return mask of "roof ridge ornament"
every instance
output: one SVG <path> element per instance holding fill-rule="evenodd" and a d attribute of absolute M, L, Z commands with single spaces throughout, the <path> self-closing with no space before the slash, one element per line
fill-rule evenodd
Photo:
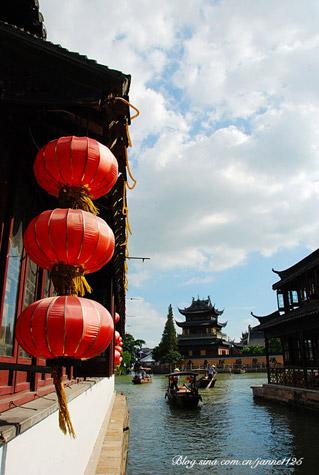
<path fill-rule="evenodd" d="M 280 276 L 280 275 L 282 271 L 278 271 L 273 268 L 272 267 L 272 272 L 273 272 Z"/>

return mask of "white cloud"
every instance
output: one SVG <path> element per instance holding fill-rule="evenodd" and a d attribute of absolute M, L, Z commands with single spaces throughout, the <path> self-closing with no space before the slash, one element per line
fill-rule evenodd
<path fill-rule="evenodd" d="M 151 275 L 150 271 L 146 270 L 141 270 L 139 271 L 133 272 L 129 271 L 129 277 L 130 285 L 132 285 L 136 288 L 140 288 L 145 281 L 149 279 Z"/>
<path fill-rule="evenodd" d="M 126 312 L 127 316 L 126 323 L 126 332 L 132 334 L 137 339 L 144 339 L 146 343 L 146 346 L 153 347 L 157 345 L 160 342 L 166 321 L 166 315 L 162 315 L 148 302 L 144 300 L 129 300 L 128 298 Z"/>
<path fill-rule="evenodd" d="M 317 60 L 319 7 L 318 2 L 278 1 L 232 0 L 213 2 L 206 0 L 148 2 L 144 0 L 119 0 L 116 7 L 108 0 L 53 2 L 42 0 L 41 8 L 44 13 L 50 39 L 85 54 L 111 67 L 132 74 L 131 99 L 141 110 L 141 115 L 131 126 L 135 172 L 139 186 L 129 195 L 130 217 L 134 235 L 130 242 L 130 254 L 150 256 L 152 260 L 147 272 L 135 272 L 129 275 L 135 285 L 141 285 L 157 269 L 187 268 L 209 273 L 226 269 L 244 263 L 249 253 L 254 252 L 270 255 L 280 248 L 290 248 L 299 244 L 313 248 L 317 246 L 319 225 L 318 205 L 319 151 L 319 64 Z"/>
<path fill-rule="evenodd" d="M 214 281 L 214 277 L 212 275 L 208 275 L 200 276 L 202 275 L 197 275 L 195 276 L 190 278 L 183 282 L 178 285 L 181 286 L 191 286 L 189 285 L 195 286 L 193 285 L 198 286 L 204 284 L 211 283 Z"/>

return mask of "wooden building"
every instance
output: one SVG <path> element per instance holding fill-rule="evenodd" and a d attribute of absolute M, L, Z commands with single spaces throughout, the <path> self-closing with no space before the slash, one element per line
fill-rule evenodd
<path fill-rule="evenodd" d="M 1 182 L 0 193 L 0 380 L 1 441 L 6 452 L 6 459 L 10 460 L 10 447 L 25 429 L 23 417 L 14 414 L 14 409 L 23 408 L 28 401 L 44 401 L 43 397 L 54 390 L 50 368 L 43 359 L 30 358 L 19 346 L 15 338 L 15 322 L 18 314 L 28 305 L 38 299 L 52 295 L 53 289 L 48 273 L 37 267 L 27 256 L 23 247 L 23 231 L 32 218 L 43 210 L 56 208 L 58 203 L 35 183 L 32 166 L 38 149 L 53 139 L 67 135 L 88 136 L 111 148 L 118 161 L 119 179 L 111 192 L 96 202 L 101 216 L 111 227 L 115 235 L 116 247 L 112 261 L 98 272 L 87 277 L 94 290 L 90 297 L 104 305 L 114 315 L 116 310 L 122 318 L 117 328 L 123 334 L 125 318 L 125 277 L 126 208 L 126 149 L 129 143 L 128 130 L 130 115 L 127 101 L 130 84 L 130 76 L 101 65 L 86 57 L 45 40 L 46 36 L 37 0 L 9 0 L 0 5 L 0 103 Z M 101 356 L 64 369 L 72 393 L 72 384 L 76 382 L 78 389 L 82 377 L 98 377 L 91 389 L 91 397 L 103 402 L 101 407 L 96 403 L 94 419 L 98 421 L 90 433 L 88 420 L 82 422 L 87 439 L 83 435 L 71 446 L 66 440 L 67 454 L 54 438 L 54 434 L 47 433 L 48 451 L 52 447 L 64 457 L 64 469 L 73 464 L 75 473 L 83 473 L 101 424 L 112 403 L 114 391 L 113 348 L 113 343 Z M 26 414 L 36 414 L 39 438 L 45 417 L 51 412 L 43 413 L 35 405 L 34 412 L 25 410 Z M 82 406 L 83 417 L 91 411 L 79 395 L 77 404 Z M 14 473 L 29 473 L 25 467 Z M 51 473 L 47 463 L 44 471 Z M 16 464 L 20 453 L 16 450 Z M 34 464 L 34 473 L 40 473 Z M 52 473 L 59 471 L 57 464 Z M 80 421 L 76 430 L 81 431 Z M 43 458 L 47 448 L 43 447 Z"/>
<path fill-rule="evenodd" d="M 319 249 L 294 265 L 283 271 L 274 271 L 281 279 L 272 286 L 277 294 L 278 309 L 269 315 L 256 317 L 260 323 L 257 328 L 263 331 L 265 336 L 265 346 L 268 353 L 269 341 L 274 338 L 280 339 L 283 353 L 283 366 L 272 365 L 267 357 L 268 377 L 268 385 L 265 385 L 264 394 L 268 391 L 276 391 L 273 387 L 278 385 L 277 392 L 283 388 L 302 388 L 297 394 L 296 399 L 307 405 L 310 396 L 317 398 L 317 408 L 319 406 L 319 372 Z M 257 396 L 262 394 L 257 388 L 253 393 Z M 292 394 L 291 391 L 286 390 L 285 394 Z"/>
<path fill-rule="evenodd" d="M 185 360 L 191 360 L 202 358 L 204 360 L 208 358 L 225 355 L 229 355 L 231 345 L 224 337 L 222 330 L 227 324 L 227 322 L 219 322 L 218 318 L 223 314 L 223 310 L 218 310 L 212 303 L 209 296 L 208 299 L 202 300 L 198 298 L 196 301 L 193 297 L 190 307 L 178 310 L 187 319 L 183 322 L 176 321 L 177 326 L 182 328 L 182 334 L 178 336 L 178 343 L 179 351 Z"/>
<path fill-rule="evenodd" d="M 264 347 L 265 345 L 264 335 L 263 331 L 259 329 L 259 325 L 254 326 L 248 325 L 247 331 L 243 332 L 240 344 L 241 343 L 242 347 L 253 346 L 260 346 Z M 258 319 L 252 312 L 251 311 L 251 315 Z"/>

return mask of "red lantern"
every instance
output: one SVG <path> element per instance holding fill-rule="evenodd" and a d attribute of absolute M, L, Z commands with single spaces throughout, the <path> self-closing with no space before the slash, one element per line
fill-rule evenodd
<path fill-rule="evenodd" d="M 116 182 L 118 175 L 118 167 L 116 158 L 108 148 L 95 140 L 87 137 L 83 137 L 67 136 L 51 141 L 38 151 L 34 164 L 34 173 L 38 184 L 50 194 L 54 196 L 58 196 L 63 187 L 79 189 L 84 189 L 92 199 L 96 199 L 108 193 Z"/>
<path fill-rule="evenodd" d="M 29 224 L 24 235 L 24 243 L 27 253 L 34 262 L 45 269 L 50 269 L 57 264 L 61 264 L 81 267 L 84 274 L 95 272 L 106 264 L 112 257 L 114 252 L 115 242 L 114 235 L 111 229 L 104 220 L 90 213 L 77 209 L 60 209 L 44 211 L 33 219 Z"/>
<path fill-rule="evenodd" d="M 117 324 L 120 320 L 120 316 L 116 311 L 115 316 L 115 323 Z"/>
<path fill-rule="evenodd" d="M 121 337 L 120 333 L 117 331 L 115 331 L 115 342 L 118 343 L 120 341 Z"/>
<path fill-rule="evenodd" d="M 84 359 L 91 358 L 103 352 L 112 341 L 114 329 L 113 320 L 109 312 L 100 304 L 92 300 L 71 296 L 60 296 L 47 298 L 34 302 L 19 315 L 16 325 L 16 338 L 23 349 L 32 356 L 46 358 L 68 357 L 78 359 Z"/>
<path fill-rule="evenodd" d="M 121 353 L 115 349 L 114 354 L 114 362 L 115 366 L 121 365 L 120 364 L 123 359 L 121 356 Z"/>
<path fill-rule="evenodd" d="M 117 345 L 115 346 L 115 350 L 116 350 L 121 353 L 123 352 L 123 348 L 121 346 Z"/>

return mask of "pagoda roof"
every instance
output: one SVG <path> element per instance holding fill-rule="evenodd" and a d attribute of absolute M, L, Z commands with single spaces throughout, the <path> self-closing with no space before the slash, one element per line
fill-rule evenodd
<path fill-rule="evenodd" d="M 274 269 L 271 270 L 278 275 L 282 279 L 273 285 L 273 289 L 276 290 L 280 288 L 283 285 L 293 280 L 300 275 L 313 268 L 319 266 L 319 249 L 316 250 L 292 266 L 284 270 L 279 271 Z"/>
<path fill-rule="evenodd" d="M 212 304 L 209 295 L 207 299 L 201 299 L 197 298 L 197 301 L 193 298 L 190 306 L 183 309 L 178 308 L 179 312 L 183 315 L 197 315 L 209 312 L 216 316 L 219 316 L 223 314 L 224 310 L 219 311 L 221 310 L 216 309 L 214 305 Z"/>
<path fill-rule="evenodd" d="M 199 326 L 200 327 L 217 326 L 215 327 L 223 328 L 227 325 L 227 321 L 225 322 L 217 322 L 217 320 L 210 320 L 196 321 L 192 321 L 180 322 L 175 320 L 176 323 L 178 327 L 182 328 L 195 327 Z"/>

